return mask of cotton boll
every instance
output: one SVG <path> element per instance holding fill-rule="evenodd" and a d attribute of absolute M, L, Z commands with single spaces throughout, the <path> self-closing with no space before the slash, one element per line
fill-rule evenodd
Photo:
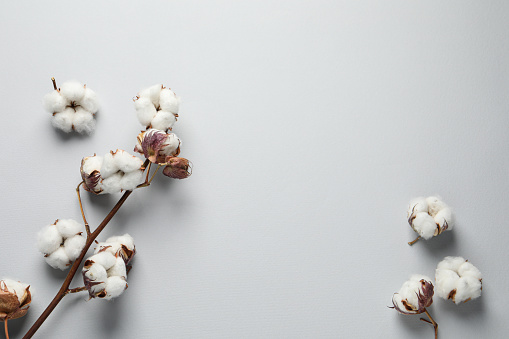
<path fill-rule="evenodd" d="M 157 85 L 150 86 L 150 87 L 139 92 L 139 94 L 138 94 L 140 98 L 148 98 L 151 102 L 156 108 L 160 105 L 159 103 L 161 91 L 163 86 L 160 84 L 155 84 Z"/>
<path fill-rule="evenodd" d="M 124 260 L 120 256 L 116 258 L 116 262 L 115 263 L 111 268 L 107 270 L 108 277 L 117 276 L 122 277 L 125 279 L 127 275 L 126 270 L 126 266 Z"/>
<path fill-rule="evenodd" d="M 92 90 L 85 86 L 84 95 L 80 102 L 81 107 L 87 111 L 93 114 L 94 114 L 98 111 L 99 107 L 99 102 L 96 93 Z"/>
<path fill-rule="evenodd" d="M 113 236 L 107 239 L 107 242 L 117 242 L 122 244 L 126 246 L 130 249 L 133 249 L 134 247 L 134 241 L 133 237 L 126 233 L 127 234 L 125 234 L 121 236 Z"/>
<path fill-rule="evenodd" d="M 123 175 L 121 180 L 120 183 L 120 187 L 124 190 L 134 190 L 137 186 L 143 182 L 143 171 L 139 170 L 135 170 L 135 171 L 130 172 Z"/>
<path fill-rule="evenodd" d="M 108 241 L 106 242 L 102 242 L 98 243 L 98 244 L 94 251 L 95 254 L 100 252 L 105 251 L 109 252 L 114 255 L 118 254 L 117 253 L 121 248 L 121 244 L 117 242 L 112 242 Z"/>
<path fill-rule="evenodd" d="M 95 170 L 100 171 L 103 161 L 103 157 L 101 156 L 92 156 L 90 157 L 86 157 L 83 163 L 83 171 L 88 174 L 92 173 Z"/>
<path fill-rule="evenodd" d="M 113 155 L 114 160 L 117 167 L 118 168 L 125 173 L 133 171 L 138 170 L 142 167 L 143 163 L 141 159 L 126 152 L 122 150 L 117 150 Z"/>
<path fill-rule="evenodd" d="M 73 125 L 72 126 L 74 115 L 74 110 L 71 108 L 66 108 L 66 109 L 58 113 L 54 113 L 52 120 L 52 124 L 54 127 L 59 129 L 67 133 L 72 131 Z"/>
<path fill-rule="evenodd" d="M 122 187 L 120 186 L 123 175 L 121 172 L 118 172 L 105 179 L 101 182 L 101 186 L 103 190 L 102 194 L 111 194 L 118 193 L 121 191 Z"/>
<path fill-rule="evenodd" d="M 91 293 L 93 295 L 102 291 L 103 291 L 106 285 L 107 273 L 103 266 L 96 264 L 92 264 L 92 265 L 83 270 L 84 279 L 85 277 L 94 283 L 88 285 L 85 278 L 85 283 L 87 288 Z M 94 284 L 98 282 L 100 284 Z"/>
<path fill-rule="evenodd" d="M 435 274 L 436 288 L 437 295 L 442 298 L 447 300 L 450 294 L 456 287 L 457 283 L 460 278 L 458 274 L 452 270 L 444 269 L 437 269 Z"/>
<path fill-rule="evenodd" d="M 447 230 L 451 230 L 454 226 L 454 222 L 451 209 L 448 207 L 443 207 L 434 217 L 435 222 L 439 225 L 441 229 L 447 224 Z"/>
<path fill-rule="evenodd" d="M 460 257 L 455 257 L 450 256 L 446 257 L 438 264 L 437 269 L 442 269 L 451 270 L 457 272 L 462 264 L 466 261 L 464 258 Z"/>
<path fill-rule="evenodd" d="M 445 299 L 452 299 L 456 304 L 480 297 L 482 288 L 481 272 L 474 266 L 461 257 L 447 257 L 438 264 L 436 272 L 436 279 L 437 287 L 440 293 L 438 295 Z"/>
<path fill-rule="evenodd" d="M 26 290 L 26 289 L 29 285 L 14 280 L 8 279 L 2 279 L 0 282 L 3 282 L 0 286 L 0 288 L 7 289 L 10 293 L 15 293 L 17 298 L 18 298 L 19 303 L 22 303 L 24 294 L 25 294 Z"/>
<path fill-rule="evenodd" d="M 45 258 L 47 263 L 52 267 L 56 269 L 57 268 L 61 270 L 63 270 L 67 269 L 71 262 L 71 261 L 67 255 L 63 247 L 59 247 L 58 249 Z"/>
<path fill-rule="evenodd" d="M 420 212 L 415 215 L 415 219 L 412 222 L 412 227 L 420 236 L 426 240 L 432 238 L 437 228 L 434 220 L 428 213 L 424 212 Z"/>
<path fill-rule="evenodd" d="M 152 128 L 160 130 L 165 131 L 173 126 L 176 121 L 176 117 L 171 112 L 163 111 L 158 111 L 154 118 L 152 120 L 150 124 L 151 124 Z"/>
<path fill-rule="evenodd" d="M 161 110 L 170 112 L 174 114 L 176 114 L 179 112 L 180 98 L 176 96 L 174 92 L 167 88 L 164 88 L 160 93 L 160 102 L 159 102 Z"/>
<path fill-rule="evenodd" d="M 60 219 L 55 224 L 56 228 L 62 237 L 67 238 L 69 238 L 77 234 L 81 231 L 83 226 L 79 223 L 76 221 L 72 219 Z"/>
<path fill-rule="evenodd" d="M 55 225 L 48 225 L 43 228 L 37 235 L 37 245 L 40 252 L 45 254 L 49 254 L 57 250 L 60 246 L 63 241 L 63 239 Z"/>
<path fill-rule="evenodd" d="M 162 147 L 161 152 L 161 154 L 174 156 L 178 155 L 179 151 L 179 147 L 181 146 L 181 141 L 174 133 L 170 133 L 164 143 L 166 146 Z"/>
<path fill-rule="evenodd" d="M 65 98 L 61 96 L 60 92 L 56 90 L 53 91 L 45 95 L 43 99 L 43 105 L 46 111 L 50 112 L 51 113 L 60 112 L 64 110 L 67 104 Z"/>
<path fill-rule="evenodd" d="M 113 236 L 107 239 L 106 242 L 109 243 L 119 243 L 125 245 L 128 249 L 133 250 L 134 248 L 134 241 L 133 237 L 126 233 L 127 234 L 125 234 L 121 236 Z"/>
<path fill-rule="evenodd" d="M 133 102 L 136 110 L 138 119 L 143 126 L 148 126 L 157 113 L 156 109 L 154 105 L 150 99 L 145 97 L 141 97 Z"/>
<path fill-rule="evenodd" d="M 72 102 L 74 101 L 78 101 L 82 99 L 85 93 L 85 89 L 83 85 L 81 83 L 74 81 L 70 81 L 62 84 L 60 88 L 60 93 L 67 99 Z"/>
<path fill-rule="evenodd" d="M 481 294 L 481 281 L 473 277 L 461 277 L 457 283 L 456 293 L 454 297 L 454 302 L 457 304 L 472 299 L 478 298 Z"/>
<path fill-rule="evenodd" d="M 442 201 L 440 197 L 435 196 L 431 196 L 426 199 L 426 200 L 428 204 L 428 213 L 433 217 L 442 209 L 448 206 Z"/>
<path fill-rule="evenodd" d="M 127 283 L 126 282 L 122 277 L 114 276 L 113 277 L 109 277 L 106 282 L 105 290 L 107 294 L 103 299 L 110 300 L 113 298 L 115 298 L 121 295 L 127 287 Z"/>
<path fill-rule="evenodd" d="M 110 152 L 105 155 L 103 159 L 102 165 L 100 169 L 101 176 L 104 178 L 107 178 L 111 176 L 119 171 L 116 161 L 113 154 Z"/>
<path fill-rule="evenodd" d="M 423 197 L 418 197 L 420 198 L 415 198 L 410 201 L 408 208 L 407 214 L 407 218 L 409 218 L 414 214 L 422 212 L 428 212 L 428 205 L 425 198 Z"/>
<path fill-rule="evenodd" d="M 107 270 L 109 269 L 115 264 L 116 260 L 115 256 L 111 253 L 106 251 L 102 252 L 100 252 L 88 258 L 87 260 L 90 260 L 102 266 Z"/>
<path fill-rule="evenodd" d="M 95 129 L 96 123 L 95 119 L 91 113 L 81 108 L 77 108 L 73 118 L 73 124 L 74 128 L 78 133 L 85 134 L 89 134 Z"/>
<path fill-rule="evenodd" d="M 467 261 L 466 260 L 458 269 L 458 274 L 463 277 L 468 277 L 466 276 L 472 277 L 478 280 L 482 279 L 482 275 L 478 268 L 474 266 L 474 265 Z"/>
<path fill-rule="evenodd" d="M 64 241 L 64 249 L 66 254 L 71 261 L 74 261 L 80 254 L 84 247 L 86 243 L 86 237 L 78 234 L 73 236 L 69 238 Z"/>

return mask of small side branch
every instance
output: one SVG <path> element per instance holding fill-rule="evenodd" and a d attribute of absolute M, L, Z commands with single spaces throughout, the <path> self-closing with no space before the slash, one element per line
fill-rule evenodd
<path fill-rule="evenodd" d="M 158 165 L 158 166 L 154 172 L 152 176 L 148 182 L 148 185 L 150 185 L 150 184 L 154 178 L 159 169 L 160 169 L 161 165 Z"/>
<path fill-rule="evenodd" d="M 79 202 L 81 212 L 83 220 L 85 225 L 87 236 L 87 238 L 90 237 L 91 233 L 90 228 L 85 216 L 82 204 L 80 193 L 80 186 L 85 182 L 83 181 L 77 186 L 76 190 Z"/>
<path fill-rule="evenodd" d="M 421 237 L 419 235 L 417 238 L 410 242 L 408 242 L 408 246 L 409 244 L 410 246 L 416 243 Z"/>
<path fill-rule="evenodd" d="M 57 90 L 57 86 L 56 81 L 54 77 L 51 78 L 53 84 L 54 90 Z"/>

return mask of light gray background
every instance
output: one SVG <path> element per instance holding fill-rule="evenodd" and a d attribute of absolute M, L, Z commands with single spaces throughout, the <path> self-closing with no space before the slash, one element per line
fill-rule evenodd
<path fill-rule="evenodd" d="M 113 302 L 86 299 L 86 294 L 67 296 L 35 336 L 41 338 L 433 338 L 433 329 L 415 316 L 403 316 L 388 308 L 392 295 L 413 272 L 433 276 L 436 265 L 445 255 L 464 255 L 483 272 L 484 289 L 481 299 L 458 306 L 437 298 L 429 310 L 439 323 L 440 338 L 506 338 L 509 295 L 507 266 L 509 162 L 508 144 L 509 102 L 509 3 L 502 1 L 258 1 L 56 2 L 14 1 L 3 3 L 0 15 L 1 46 L 0 60 L 2 119 L 0 277 L 12 277 L 31 284 L 35 296 L 27 317 L 10 323 L 12 339 L 21 337 L 52 299 L 66 274 L 49 268 L 34 246 L 37 230 L 59 218 L 81 218 L 75 194 L 81 157 L 120 148 L 130 151 L 140 130 L 131 99 L 140 89 L 162 81 L 184 99 L 180 118 L 174 130 L 183 140 L 182 155 L 194 161 L 192 178 L 178 182 L 159 176 L 151 187 L 135 191 L 100 238 L 127 232 L 134 236 L 138 250 L 126 293 Z M 69 136 L 55 131 L 41 105 L 42 96 L 51 90 L 51 75 L 61 83 L 72 78 L 84 82 L 98 93 L 103 104 L 95 133 L 89 137 Z M 437 238 L 408 247 L 415 235 L 406 222 L 406 206 L 411 197 L 439 194 L 456 212 L 457 228 Z M 91 225 L 98 225 L 118 197 L 85 196 L 84 203 Z"/>

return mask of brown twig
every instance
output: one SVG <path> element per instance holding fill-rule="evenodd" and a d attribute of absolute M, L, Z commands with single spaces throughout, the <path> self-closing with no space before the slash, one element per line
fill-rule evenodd
<path fill-rule="evenodd" d="M 417 238 L 410 242 L 408 242 L 408 246 L 409 244 L 410 246 L 416 243 L 421 237 L 422 236 L 418 236 Z"/>
<path fill-rule="evenodd" d="M 53 84 L 54 90 L 58 90 L 57 89 L 56 81 L 54 77 L 51 78 Z"/>
<path fill-rule="evenodd" d="M 6 339 L 9 339 L 8 326 L 8 319 L 9 318 L 5 317 L 4 322 L 5 333 Z"/>
<path fill-rule="evenodd" d="M 69 272 L 64 281 L 60 289 L 54 298 L 41 315 L 27 332 L 23 338 L 24 339 L 28 339 L 32 337 L 48 317 L 63 298 L 63 297 L 69 293 L 69 286 L 88 250 L 96 238 L 106 226 L 127 199 L 132 192 L 133 191 L 126 191 L 108 214 L 90 236 L 88 237 L 85 245 L 79 256 L 72 265 Z M 148 165 L 149 160 L 145 160 L 144 167 Z"/>
<path fill-rule="evenodd" d="M 80 193 L 80 186 L 85 182 L 83 181 L 77 186 L 76 190 L 78 197 L 80 208 L 83 220 L 85 225 L 87 236 L 87 238 L 90 237 L 91 233 L 90 228 L 85 216 L 82 204 Z"/>

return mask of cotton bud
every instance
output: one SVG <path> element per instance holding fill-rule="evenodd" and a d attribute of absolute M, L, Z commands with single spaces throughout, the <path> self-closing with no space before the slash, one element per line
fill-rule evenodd
<path fill-rule="evenodd" d="M 166 162 L 166 158 L 170 156 L 177 156 L 180 152 L 181 141 L 175 134 L 171 133 L 168 134 L 160 130 L 154 129 L 150 129 L 140 133 L 137 138 L 138 142 L 134 150 L 142 154 L 153 163 L 161 164 Z"/>
<path fill-rule="evenodd" d="M 31 293 L 29 290 L 29 285 L 9 279 L 0 280 L 0 320 L 4 321 L 6 319 L 15 319 L 24 316 L 27 312 L 31 302 Z"/>
<path fill-rule="evenodd" d="M 422 275 L 412 275 L 408 281 L 406 281 L 398 292 L 394 294 L 392 300 L 394 309 L 403 314 L 419 314 L 424 312 L 426 308 L 432 304 L 433 300 L 434 288 L 430 278 Z"/>
<path fill-rule="evenodd" d="M 122 236 L 116 236 L 108 238 L 105 242 L 100 242 L 95 249 L 94 253 L 99 253 L 105 251 L 109 252 L 114 255 L 118 257 L 119 256 L 123 259 L 126 266 L 131 261 L 136 252 L 133 238 L 127 233 Z"/>
<path fill-rule="evenodd" d="M 177 157 L 167 158 L 167 164 L 163 170 L 163 174 L 169 177 L 177 179 L 184 179 L 188 177 L 192 174 L 192 167 L 188 159 Z"/>
<path fill-rule="evenodd" d="M 163 131 L 171 130 L 177 119 L 180 103 L 180 99 L 174 92 L 160 84 L 158 84 L 150 87 L 139 92 L 137 96 L 134 100 L 134 105 L 137 112 L 138 119 L 144 127 L 157 129 Z"/>
<path fill-rule="evenodd" d="M 480 297 L 482 289 L 482 276 L 480 271 L 473 265 L 462 257 L 447 257 L 438 264 L 435 274 L 435 276 L 437 291 L 437 295 L 445 300 L 450 299 L 457 304 L 471 300 Z"/>
<path fill-rule="evenodd" d="M 427 240 L 442 233 L 447 230 L 451 230 L 454 225 L 454 221 L 452 211 L 440 198 L 434 196 L 426 198 L 420 197 L 412 200 L 409 205 L 407 213 L 408 222 L 414 231 L 419 234 L 418 238 L 412 242 L 409 243 L 410 245 L 414 243 L 420 238 Z"/>
<path fill-rule="evenodd" d="M 57 268 L 63 270 L 67 269 L 70 265 L 80 254 L 84 247 L 86 242 L 86 238 L 82 233 L 83 226 L 77 222 L 71 219 L 59 219 L 61 220 L 56 220 L 54 224 L 46 226 L 38 233 L 37 240 L 37 245 L 40 252 L 44 254 L 47 263 L 54 268 Z"/>
<path fill-rule="evenodd" d="M 88 134 L 94 130 L 96 122 L 94 118 L 99 108 L 99 104 L 96 93 L 81 83 L 74 81 L 63 83 L 60 89 L 56 89 L 45 96 L 43 102 L 45 109 L 53 114 L 52 124 L 57 128 L 67 132 L 74 130 L 83 134 Z"/>
<path fill-rule="evenodd" d="M 118 297 L 128 286 L 126 281 L 127 277 L 127 265 L 134 255 L 136 251 L 133 239 L 128 233 L 121 236 L 109 237 L 106 242 L 99 243 L 95 250 L 95 254 L 86 260 L 82 272 L 85 285 L 91 298 L 102 298 L 108 300 Z"/>
<path fill-rule="evenodd" d="M 80 170 L 85 190 L 97 194 L 108 194 L 121 192 L 123 190 L 134 190 L 143 180 L 143 161 L 139 158 L 130 154 L 125 151 L 117 149 L 115 152 L 111 152 L 102 157 L 96 155 L 83 158 L 81 164 Z"/>
<path fill-rule="evenodd" d="M 393 295 L 392 301 L 393 305 L 393 309 L 397 310 L 399 313 L 407 315 L 418 314 L 424 313 L 429 317 L 430 321 L 421 318 L 421 319 L 433 325 L 435 330 L 435 338 L 437 338 L 437 333 L 438 325 L 427 311 L 427 307 L 431 306 L 433 302 L 434 287 L 430 278 L 422 275 L 412 275 L 409 280 L 404 283 L 399 291 Z"/>

